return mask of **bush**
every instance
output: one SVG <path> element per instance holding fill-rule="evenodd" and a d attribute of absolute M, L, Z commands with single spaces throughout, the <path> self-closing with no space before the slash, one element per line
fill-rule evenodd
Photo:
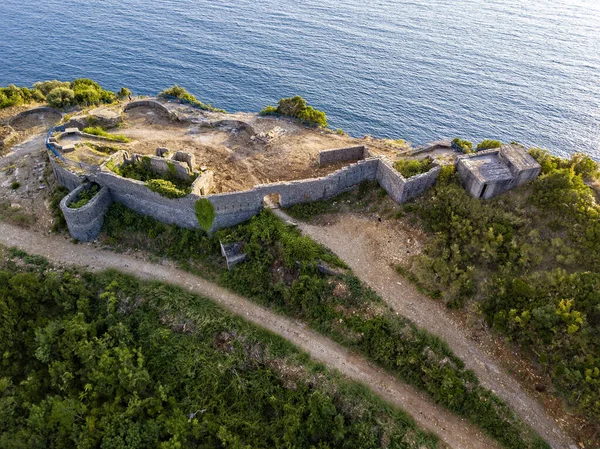
<path fill-rule="evenodd" d="M 186 196 L 189 192 L 180 189 L 172 182 L 168 180 L 160 179 L 151 179 L 146 182 L 146 186 L 151 190 L 159 194 L 168 198 L 180 198 Z"/>
<path fill-rule="evenodd" d="M 203 230 L 208 232 L 212 226 L 213 223 L 216 216 L 213 204 L 207 199 L 203 198 L 195 202 L 195 212 L 198 222 L 200 226 Z"/>
<path fill-rule="evenodd" d="M 131 90 L 125 87 L 122 87 L 117 94 L 117 96 L 119 99 L 123 99 L 127 98 L 132 94 Z"/>
<path fill-rule="evenodd" d="M 502 147 L 502 142 L 501 142 L 497 140 L 491 140 L 487 139 L 482 141 L 477 145 L 477 151 L 479 151 L 489 149 L 493 149 Z"/>
<path fill-rule="evenodd" d="M 64 108 L 73 105 L 75 101 L 75 95 L 74 91 L 68 88 L 64 87 L 57 87 L 50 91 L 46 98 L 47 101 L 50 106 L 58 108 Z"/>
<path fill-rule="evenodd" d="M 215 108 L 196 99 L 196 97 L 188 92 L 183 88 L 177 85 L 175 85 L 167 89 L 166 89 L 159 94 L 159 96 L 166 96 L 175 97 L 200 109 L 215 112 L 225 112 L 224 110 Z"/>
<path fill-rule="evenodd" d="M 306 101 L 300 96 L 296 96 L 289 98 L 282 98 L 276 108 L 272 106 L 268 106 L 259 113 L 261 115 L 280 115 L 299 119 L 311 125 L 323 127 L 327 127 L 327 123 L 326 114 L 322 111 L 317 110 L 312 107 L 307 105 Z"/>
<path fill-rule="evenodd" d="M 99 91 L 94 89 L 90 87 L 85 87 L 74 90 L 76 104 L 86 106 L 98 104 L 100 103 L 100 95 Z"/>
<path fill-rule="evenodd" d="M 452 143 L 452 148 L 465 154 L 472 153 L 473 151 L 473 146 L 472 142 L 458 138 L 456 138 L 452 140 L 451 145 Z"/>
<path fill-rule="evenodd" d="M 394 164 L 395 169 L 402 174 L 405 178 L 409 178 L 420 174 L 427 173 L 433 166 L 433 159 L 429 157 L 425 158 L 421 160 L 412 159 L 414 160 L 403 159 L 398 161 Z"/>
<path fill-rule="evenodd" d="M 14 190 L 18 189 L 21 185 L 19 182 L 13 182 L 11 185 L 11 189 Z"/>

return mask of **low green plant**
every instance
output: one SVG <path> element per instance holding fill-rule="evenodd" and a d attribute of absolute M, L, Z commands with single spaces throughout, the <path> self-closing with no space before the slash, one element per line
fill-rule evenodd
<path fill-rule="evenodd" d="M 151 179 L 146 182 L 146 186 L 151 190 L 159 194 L 168 198 L 181 198 L 187 195 L 190 192 L 183 190 L 179 189 L 174 183 L 168 180 L 162 179 Z"/>
<path fill-rule="evenodd" d="M 471 153 L 475 152 L 473 150 L 473 146 L 472 142 L 458 138 L 456 138 L 452 140 L 451 145 L 452 143 L 452 148 L 465 154 Z"/>
<path fill-rule="evenodd" d="M 496 140 L 484 139 L 486 140 L 482 140 L 477 146 L 475 150 L 480 151 L 488 149 L 494 149 L 502 147 L 502 142 Z"/>
<path fill-rule="evenodd" d="M 88 204 L 95 196 L 99 192 L 100 188 L 98 184 L 93 184 L 88 188 L 82 190 L 78 196 L 77 200 L 72 202 L 68 206 L 69 208 L 76 209 L 80 208 Z"/>
<path fill-rule="evenodd" d="M 112 134 L 105 131 L 102 127 L 97 126 L 95 127 L 87 127 L 83 129 L 84 134 L 85 133 L 102 137 L 108 140 L 125 143 L 130 142 L 129 138 L 122 134 Z"/>
<path fill-rule="evenodd" d="M 123 99 L 127 98 L 132 95 L 132 94 L 131 90 L 125 87 L 122 87 L 116 94 L 118 98 L 122 100 Z"/>
<path fill-rule="evenodd" d="M 420 160 L 414 159 L 402 159 L 395 162 L 394 167 L 397 171 L 401 173 L 405 178 L 409 178 L 420 174 L 427 173 L 433 166 L 433 159 L 429 157 Z"/>
<path fill-rule="evenodd" d="M 195 203 L 195 212 L 198 222 L 200 226 L 203 230 L 208 232 L 212 226 L 216 216 L 214 207 L 212 203 L 206 198 L 199 199 Z"/>
<path fill-rule="evenodd" d="M 66 221 L 62 212 L 60 208 L 60 203 L 65 196 L 68 195 L 69 191 L 68 189 L 62 186 L 57 186 L 53 191 L 50 200 L 50 210 L 52 214 L 53 220 L 51 231 L 57 233 L 67 229 Z"/>
<path fill-rule="evenodd" d="M 215 108 L 209 104 L 206 104 L 200 101 L 193 95 L 188 92 L 183 88 L 177 85 L 175 85 L 167 89 L 166 89 L 159 94 L 159 96 L 168 97 L 175 97 L 196 107 L 200 109 L 215 112 L 226 112 L 222 109 Z"/>
<path fill-rule="evenodd" d="M 14 190 L 18 189 L 21 185 L 20 183 L 15 181 L 11 183 L 11 189 Z"/>
<path fill-rule="evenodd" d="M 323 127 L 327 128 L 327 121 L 325 112 L 314 109 L 312 106 L 308 106 L 306 101 L 300 95 L 288 98 L 281 98 L 277 107 L 271 106 L 266 106 L 260 113 L 260 115 L 280 115 L 299 119 L 310 125 Z"/>

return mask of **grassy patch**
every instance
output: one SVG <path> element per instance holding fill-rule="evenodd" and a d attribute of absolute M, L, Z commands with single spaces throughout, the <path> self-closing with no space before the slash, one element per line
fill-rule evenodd
<path fill-rule="evenodd" d="M 290 98 L 281 98 L 277 107 L 271 106 L 266 106 L 259 114 L 264 116 L 274 115 L 290 117 L 298 119 L 307 124 L 314 126 L 327 127 L 327 121 L 325 112 L 315 109 L 311 106 L 308 106 L 306 100 L 299 96 L 295 96 Z"/>
<path fill-rule="evenodd" d="M 0 202 L 0 220 L 17 225 L 17 226 L 28 227 L 32 225 L 36 222 L 35 216 L 29 214 L 23 211 L 22 207 L 14 207 L 8 202 Z"/>
<path fill-rule="evenodd" d="M 78 196 L 77 200 L 72 202 L 67 206 L 70 208 L 77 209 L 82 207 L 88 204 L 95 196 L 100 190 L 100 186 L 94 183 L 90 188 L 82 190 Z"/>
<path fill-rule="evenodd" d="M 112 134 L 107 132 L 103 129 L 98 126 L 96 127 L 88 127 L 83 129 L 83 132 L 89 134 L 101 137 L 113 141 L 125 143 L 130 142 L 130 139 L 122 134 Z"/>

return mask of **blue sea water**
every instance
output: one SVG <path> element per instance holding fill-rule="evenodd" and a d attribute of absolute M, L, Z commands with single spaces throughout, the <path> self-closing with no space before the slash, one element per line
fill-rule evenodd
<path fill-rule="evenodd" d="M 0 84 L 29 85 L 36 81 L 55 78 L 65 80 L 83 76 L 93 78 L 107 88 L 116 90 L 124 84 L 138 94 L 153 94 L 177 82 L 200 99 L 231 111 L 256 111 L 284 96 L 300 94 L 316 107 L 327 112 L 331 127 L 339 127 L 356 136 L 367 134 L 404 139 L 419 144 L 442 137 L 493 138 L 546 147 L 561 155 L 583 150 L 600 159 L 600 0 L 319 0 L 289 1 L 125 0 L 82 1 L 66 0 L 1 0 L 0 5 Z"/>

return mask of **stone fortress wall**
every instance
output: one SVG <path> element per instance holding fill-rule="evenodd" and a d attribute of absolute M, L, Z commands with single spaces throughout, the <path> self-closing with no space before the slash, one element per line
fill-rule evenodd
<path fill-rule="evenodd" d="M 324 177 L 259 185 L 250 190 L 226 193 L 202 195 L 194 192 L 183 198 L 170 199 L 148 189 L 143 182 L 124 178 L 103 167 L 99 170 L 88 173 L 84 176 L 75 174 L 51 155 L 50 159 L 59 183 L 70 189 L 76 189 L 83 180 L 95 182 L 103 187 L 102 191 L 109 191 L 110 201 L 116 201 L 139 213 L 150 216 L 162 222 L 188 228 L 199 227 L 195 211 L 195 202 L 204 198 L 211 202 L 215 211 L 215 219 L 209 232 L 241 223 L 260 213 L 265 207 L 265 196 L 278 194 L 281 207 L 287 207 L 295 204 L 329 199 L 356 186 L 364 181 L 377 181 L 398 204 L 404 202 L 422 193 L 436 182 L 440 169 L 437 165 L 427 173 L 406 179 L 394 169 L 392 161 L 384 157 L 368 157 L 334 172 Z M 70 209 L 65 216 L 67 222 L 73 221 L 74 229 L 83 229 L 83 222 L 91 220 L 90 213 L 93 209 L 88 205 L 80 209 Z M 355 156 L 357 146 L 346 149 L 337 149 L 337 157 Z M 73 236 L 79 239 L 84 236 L 88 239 L 97 237 L 85 229 Z M 111 159 L 117 164 L 122 163 L 126 156 L 121 153 L 115 153 Z M 65 209 L 74 197 L 65 200 Z"/>
<path fill-rule="evenodd" d="M 257 185 L 250 190 L 216 194 L 210 194 L 213 184 L 213 173 L 209 171 L 201 173 L 192 186 L 192 193 L 182 198 L 167 198 L 147 188 L 144 182 L 121 177 L 106 167 L 107 162 L 112 161 L 115 165 L 130 162 L 139 156 L 122 151 L 115 153 L 100 167 L 73 167 L 58 151 L 63 149 L 57 142 L 63 134 L 53 137 L 49 132 L 46 144 L 50 152 L 51 165 L 59 183 L 73 192 L 60 203 L 70 230 L 75 238 L 82 240 L 93 240 L 99 231 L 104 213 L 112 201 L 116 201 L 139 213 L 150 216 L 162 222 L 188 228 L 199 228 L 195 210 L 196 201 L 203 199 L 210 201 L 215 211 L 215 218 L 208 233 L 241 223 L 260 213 L 265 207 L 265 197 L 278 194 L 281 207 L 288 207 L 295 204 L 329 199 L 356 186 L 364 181 L 377 181 L 397 203 L 402 203 L 421 194 L 435 183 L 441 168 L 436 165 L 427 173 L 406 179 L 394 168 L 391 160 L 382 156 L 372 157 L 365 145 L 321 151 L 319 155 L 319 165 L 356 161 L 324 177 Z M 195 170 L 194 156 L 178 152 L 173 154 L 164 148 L 158 148 L 155 156 L 144 156 L 154 170 L 161 173 L 175 169 L 181 176 L 188 175 Z M 95 182 L 101 186 L 101 191 L 84 207 L 77 209 L 68 208 L 68 204 L 77 198 L 80 186 L 86 182 Z M 125 107 L 125 111 L 138 107 L 148 107 L 162 111 L 170 117 L 176 115 L 155 99 L 133 101 Z M 86 138 L 92 138 L 75 128 L 63 130 L 64 134 L 76 134 Z M 224 121 L 210 123 L 211 125 L 240 127 L 238 123 Z"/>

